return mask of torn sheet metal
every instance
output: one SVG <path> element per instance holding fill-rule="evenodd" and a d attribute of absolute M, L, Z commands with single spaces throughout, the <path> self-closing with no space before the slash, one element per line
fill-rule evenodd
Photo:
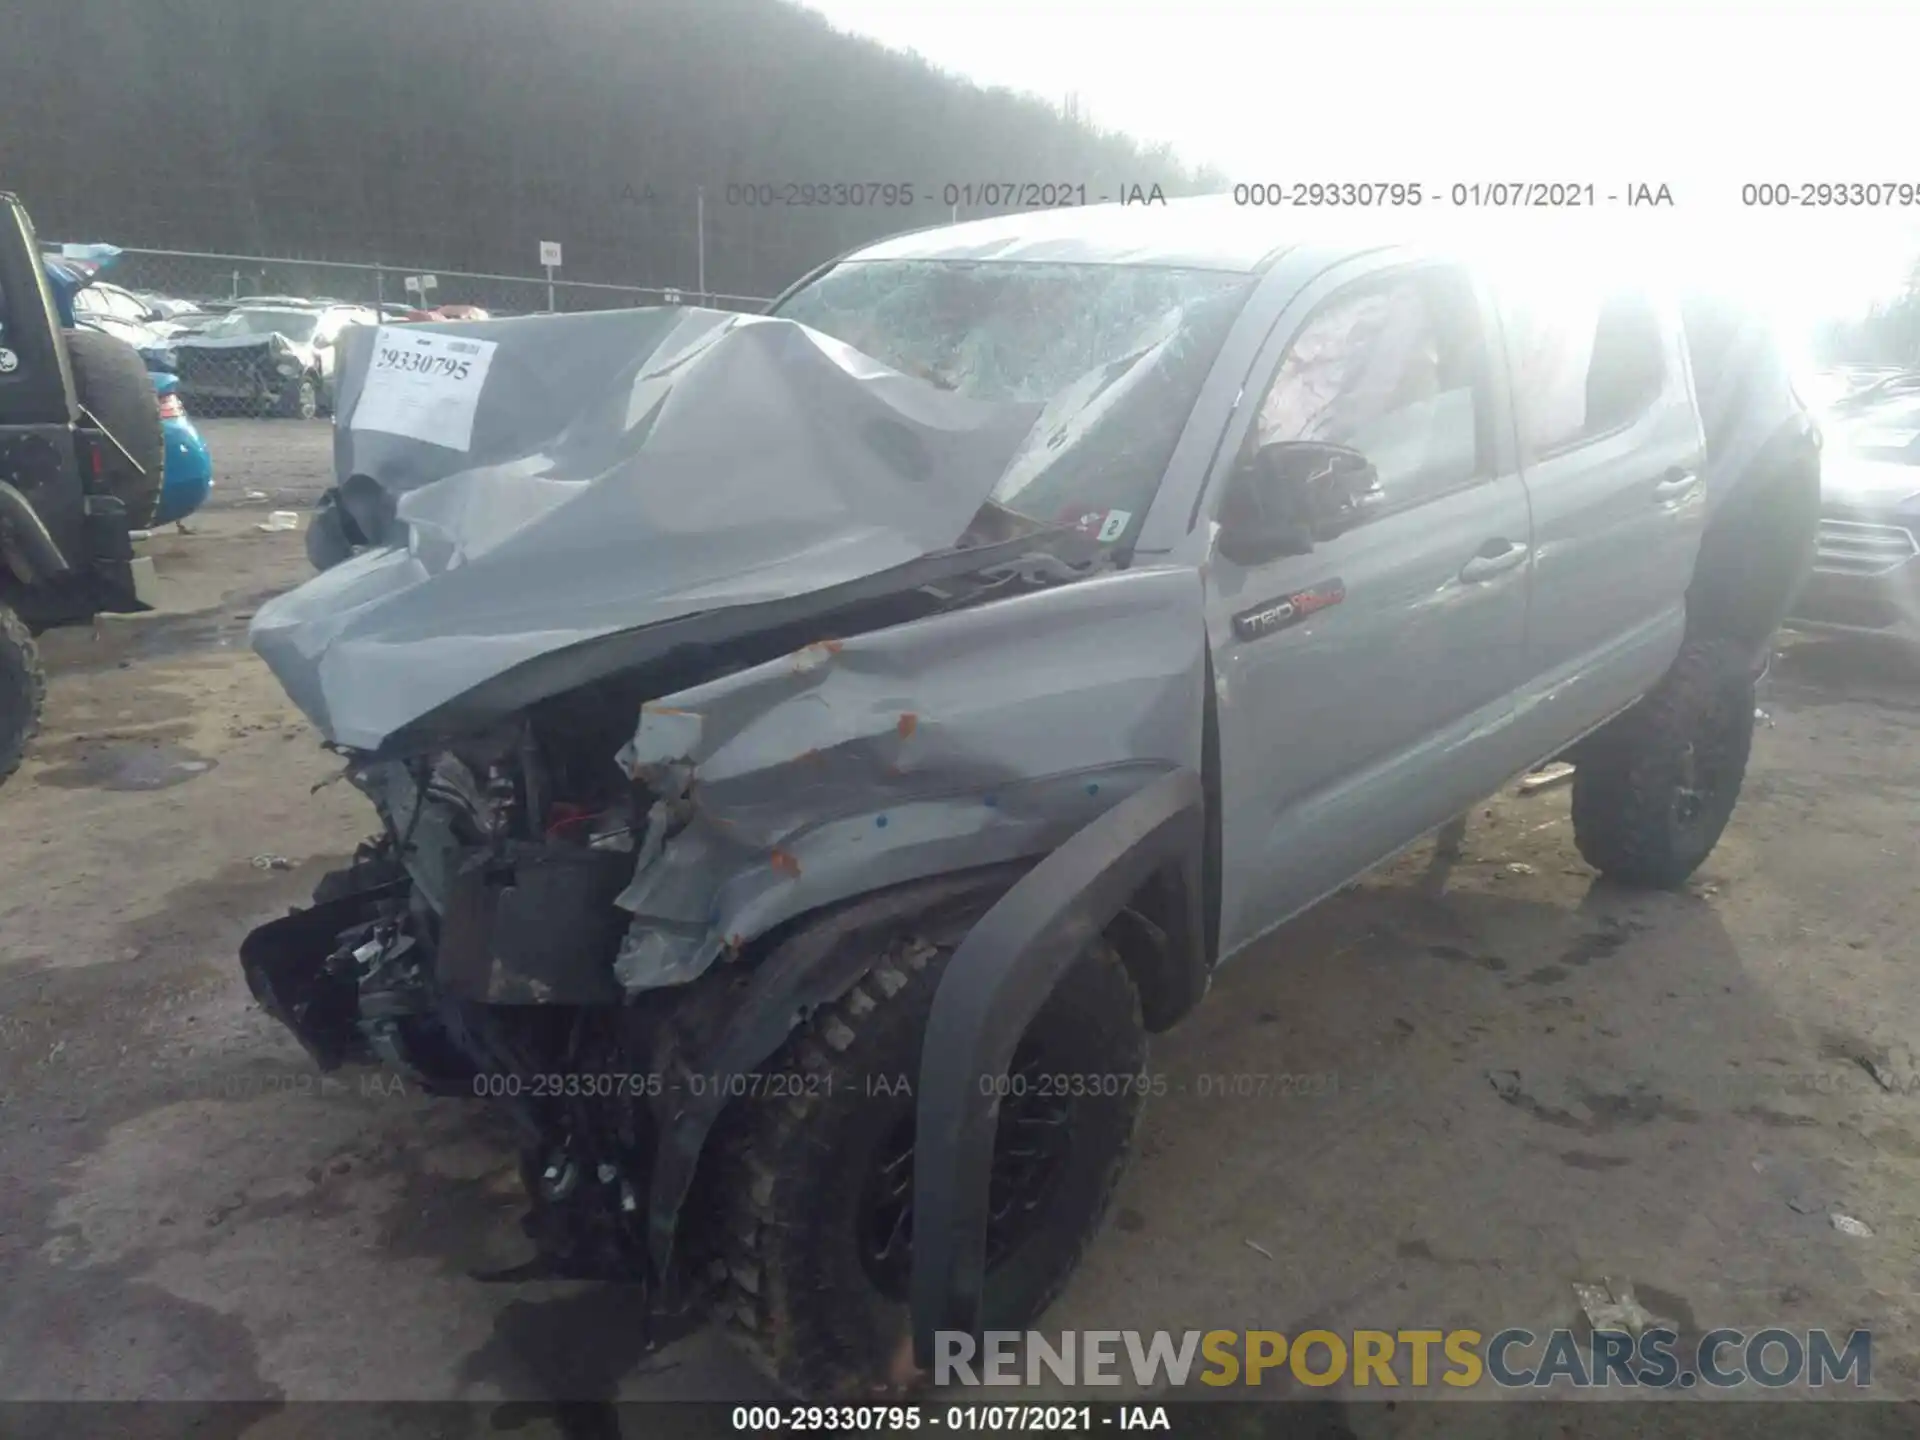
<path fill-rule="evenodd" d="M 672 838 L 644 842 L 633 882 L 616 902 L 635 916 L 615 964 L 628 992 L 684 983 L 726 953 L 796 914 L 885 885 L 1047 851 L 1168 767 L 1200 765 L 1206 645 L 1200 582 L 1193 570 L 1170 568 L 1126 570 L 807 648 L 646 705 L 619 763 L 656 789 L 691 770 L 692 816 Z"/>
<path fill-rule="evenodd" d="M 372 750 L 396 730 L 515 666 L 585 641 L 704 611 L 790 598 L 870 576 L 956 545 L 1032 427 L 1038 405 L 971 401 L 890 370 L 865 355 L 791 321 L 696 309 L 657 309 L 431 326 L 432 331 L 494 343 L 465 450 L 355 424 L 375 337 L 364 327 L 345 331 L 340 348 L 336 473 L 370 477 L 394 500 L 394 520 L 372 548 L 260 608 L 249 637 L 293 699 L 332 742 Z"/>

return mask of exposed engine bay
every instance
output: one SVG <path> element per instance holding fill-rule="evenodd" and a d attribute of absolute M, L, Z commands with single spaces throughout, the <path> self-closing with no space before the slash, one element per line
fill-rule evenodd
<path fill-rule="evenodd" d="M 692 968 L 689 951 L 737 963 L 746 947 L 738 935 L 704 946 L 715 926 L 685 925 L 621 908 L 706 823 L 697 745 L 662 759 L 635 757 L 635 734 L 693 712 L 648 704 L 645 691 L 665 682 L 659 672 L 618 676 L 535 704 L 524 714 L 414 756 L 379 759 L 349 753 L 346 777 L 371 800 L 386 828 L 316 891 L 316 905 L 256 930 L 242 950 L 254 995 L 296 1033 L 323 1069 L 359 1062 L 389 1065 L 432 1094 L 486 1097 L 511 1109 L 522 1133 L 532 1232 L 556 1274 L 662 1280 L 655 1267 L 672 1263 L 672 1217 L 692 1173 L 674 1175 L 653 1203 L 662 1138 L 690 1099 L 722 1100 L 755 1080 L 706 1068 L 711 1044 L 740 997 L 738 963 Z M 1038 594 L 1081 571 L 1044 550 L 1026 560 L 890 598 L 873 617 L 935 619 L 986 599 Z M 775 631 L 704 659 L 711 686 L 757 671 L 819 684 L 862 636 L 786 649 L 791 637 Z M 774 839 L 740 841 L 747 868 L 787 892 L 791 910 L 811 908 L 797 892 L 803 863 Z M 682 959 L 665 977 L 626 986 L 620 958 L 672 944 Z M 950 790 L 952 774 L 894 775 L 896 807 L 916 789 Z M 1029 832 L 1008 830 L 1009 843 L 977 847 L 978 863 L 1029 848 Z M 863 765 L 870 805 L 888 806 L 885 778 Z M 817 821 L 797 794 L 775 828 Z M 942 800 L 972 826 L 996 809 Z M 1086 804 L 1065 807 L 1049 832 L 1078 823 Z M 737 879 L 736 861 L 709 856 L 716 876 Z M 896 748 L 908 738 L 890 716 L 885 736 Z M 1004 815 L 1019 816 L 1016 783 Z"/>
<path fill-rule="evenodd" d="M 636 312 L 425 328 L 494 347 L 469 453 L 350 423 L 370 369 L 367 336 L 343 343 L 340 472 L 331 512 L 350 540 L 314 580 L 260 609 L 252 640 L 377 811 L 383 830 L 317 889 L 313 906 L 256 929 L 241 949 L 250 988 L 324 1067 L 384 1063 L 432 1093 L 503 1104 L 517 1123 L 532 1234 L 548 1273 L 649 1282 L 659 1309 L 680 1309 L 700 1268 L 700 1241 L 678 1233 L 710 1136 L 729 1100 L 756 1093 L 788 1032 L 859 979 L 806 941 L 906 886 L 1016 873 L 1160 775 L 1199 764 L 1206 651 L 1196 576 L 1179 568 L 1123 567 L 1089 527 L 1033 520 L 988 494 L 1029 438 L 1037 407 L 949 396 L 789 322 L 698 312 Z M 767 495 L 770 444 L 792 523 L 771 523 L 742 497 Z M 530 381 L 547 364 L 567 366 L 579 388 Z M 737 496 L 713 477 L 746 471 Z"/>

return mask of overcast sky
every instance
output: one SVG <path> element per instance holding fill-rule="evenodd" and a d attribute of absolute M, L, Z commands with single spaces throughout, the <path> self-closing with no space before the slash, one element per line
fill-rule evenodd
<path fill-rule="evenodd" d="M 1914 76 L 1920 49 L 1920 6 L 1728 4 L 1681 0 L 1655 5 L 1568 3 L 1411 8 L 1362 0 L 1130 3 L 1120 0 L 804 0 L 841 28 L 868 35 L 980 82 L 1030 91 L 1056 102 L 1075 91 L 1099 124 L 1172 145 L 1184 159 L 1215 165 L 1233 180 L 1394 179 L 1436 184 L 1507 179 L 1670 183 L 1680 214 L 1755 273 L 1790 266 L 1798 308 L 1848 307 L 1897 280 L 1906 256 L 1920 248 L 1920 207 L 1876 214 L 1742 209 L 1743 181 L 1882 180 L 1920 185 L 1920 118 Z"/>

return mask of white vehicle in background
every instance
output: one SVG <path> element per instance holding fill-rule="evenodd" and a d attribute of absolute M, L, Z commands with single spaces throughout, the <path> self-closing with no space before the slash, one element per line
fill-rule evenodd
<path fill-rule="evenodd" d="M 73 305 L 76 319 L 105 322 L 115 334 L 142 348 L 162 344 L 178 329 L 169 315 L 134 293 L 117 286 L 103 282 L 96 282 L 74 294 Z"/>
<path fill-rule="evenodd" d="M 373 308 L 358 305 L 306 303 L 276 299 L 270 302 L 247 301 L 196 332 L 178 337 L 172 347 L 184 399 L 200 413 L 266 413 L 307 420 L 332 409 L 335 347 L 341 331 L 354 324 L 378 325 L 380 318 Z"/>

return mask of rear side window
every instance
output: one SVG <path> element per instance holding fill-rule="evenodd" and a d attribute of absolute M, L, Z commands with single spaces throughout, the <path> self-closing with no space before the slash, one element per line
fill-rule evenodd
<path fill-rule="evenodd" d="M 1667 380 L 1667 345 L 1659 311 L 1648 295 L 1630 288 L 1610 291 L 1569 286 L 1565 289 L 1540 288 L 1503 298 L 1502 311 L 1523 455 L 1534 459 L 1586 443 L 1630 425 L 1656 403 Z"/>

